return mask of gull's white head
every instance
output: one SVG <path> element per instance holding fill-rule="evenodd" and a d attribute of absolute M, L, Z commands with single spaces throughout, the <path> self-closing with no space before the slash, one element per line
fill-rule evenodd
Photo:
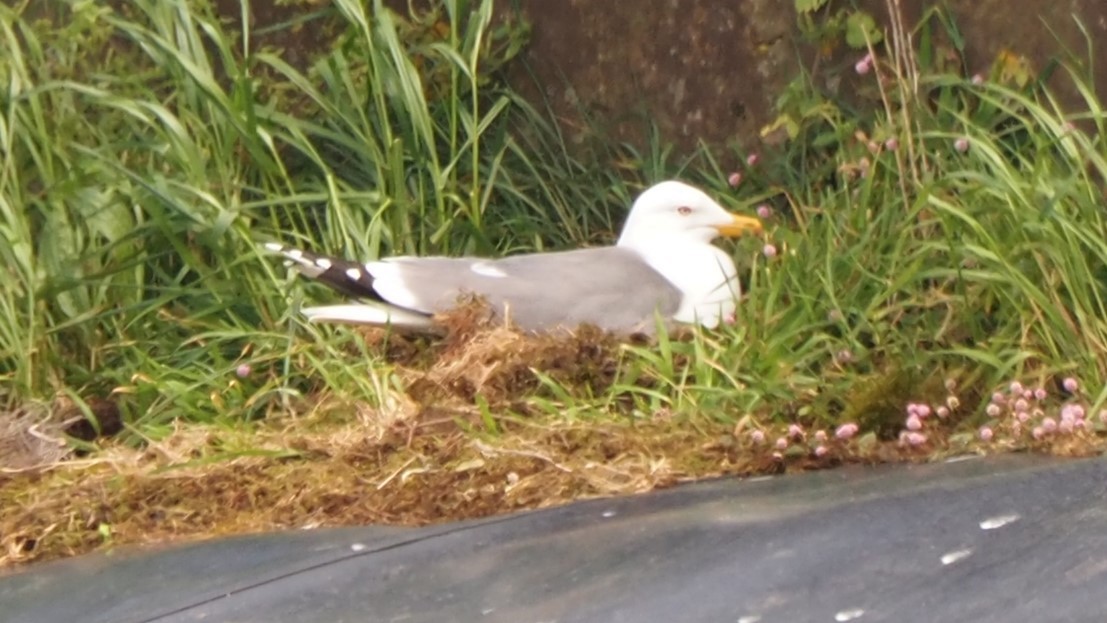
<path fill-rule="evenodd" d="M 678 181 L 665 181 L 649 187 L 635 200 L 618 242 L 619 246 L 635 248 L 649 247 L 662 244 L 667 240 L 678 241 L 689 241 L 706 244 L 719 236 L 736 237 L 748 232 L 760 232 L 763 226 L 757 219 L 733 214 L 727 211 L 705 193 L 698 189 Z"/>

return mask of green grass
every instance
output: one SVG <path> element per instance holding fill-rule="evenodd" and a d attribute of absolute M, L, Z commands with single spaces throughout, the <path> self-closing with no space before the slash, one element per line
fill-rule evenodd
<path fill-rule="evenodd" d="M 918 101 L 896 93 L 902 104 L 867 115 L 846 112 L 844 107 L 809 90 L 796 116 L 798 131 L 782 161 L 752 176 L 761 178 L 748 193 L 754 199 L 776 192 L 773 240 L 781 253 L 770 260 L 743 246 L 751 271 L 749 292 L 735 327 L 674 347 L 684 363 L 676 365 L 668 347 L 635 349 L 645 373 L 664 380 L 664 392 L 650 391 L 652 407 L 662 404 L 733 419 L 752 412 L 765 421 L 783 417 L 827 427 L 861 415 L 902 422 L 904 405 L 913 400 L 943 401 L 945 380 L 952 377 L 976 399 L 961 410 L 973 422 L 993 388 L 1017 378 L 1045 384 L 1068 374 L 1085 380 L 1095 402 L 1103 402 L 1100 386 L 1107 373 L 1107 308 L 1107 235 L 1102 188 L 1104 173 L 1103 114 L 1085 77 L 1073 70 L 1068 76 L 1083 92 L 1088 112 L 1066 115 L 1048 91 L 1033 85 L 1022 88 L 946 74 L 923 75 Z M 706 158 L 697 163 L 718 194 L 725 194 L 724 174 Z M 894 411 L 873 414 L 885 405 L 868 388 L 894 388 Z M 856 138 L 858 130 L 878 139 L 872 146 Z M 900 141 L 895 152 L 883 147 L 885 138 Z"/>
<path fill-rule="evenodd" d="M 0 288 L 0 368 L 8 404 L 46 397 L 66 388 L 76 397 L 119 393 L 132 421 L 142 427 L 179 418 L 207 419 L 258 414 L 328 385 L 347 387 L 352 394 L 373 394 L 373 386 L 337 353 L 354 342 L 307 344 L 296 320 L 285 271 L 257 253 L 256 241 L 277 238 L 355 254 L 496 252 L 576 244 L 610 228 L 612 201 L 591 194 L 611 176 L 592 173 L 568 158 L 553 128 L 490 75 L 517 51 L 524 28 L 490 27 L 491 3 L 445 2 L 440 12 L 405 21 L 374 5 L 342 1 L 326 18 L 339 23 L 340 37 L 304 72 L 287 64 L 276 50 L 254 49 L 249 33 L 231 34 L 203 2 L 133 2 L 125 15 L 91 3 L 54 2 L 49 20 L 30 18 L 31 2 L 0 8 L 5 92 L 0 130 L 5 157 L 0 182 L 0 219 L 6 275 Z M 244 389 L 231 372 L 248 360 L 266 382 Z"/>
<path fill-rule="evenodd" d="M 648 415 L 663 410 L 728 422 L 799 420 L 822 427 L 864 415 L 877 427 L 903 414 L 892 407 L 910 400 L 941 400 L 949 376 L 981 398 L 1012 377 L 1040 381 L 1073 374 L 1095 389 L 1107 374 L 1107 236 L 1101 187 L 1107 172 L 1102 110 L 1081 71 L 1068 72 L 1085 97 L 1086 111 L 1067 115 L 1041 84 L 976 83 L 936 67 L 923 66 L 918 94 L 908 88 L 907 67 L 878 53 L 881 71 L 894 78 L 885 92 L 867 84 L 871 106 L 852 107 L 818 93 L 802 78 L 779 102 L 794 134 L 777 153 L 766 153 L 736 192 L 710 149 L 679 162 L 660 141 L 643 151 L 615 147 L 605 155 L 633 163 L 618 171 L 571 156 L 556 127 L 507 88 L 499 76 L 525 42 L 526 28 L 491 25 L 491 2 L 445 1 L 438 13 L 404 18 L 367 3 L 342 0 L 321 15 L 340 33 L 308 69 L 293 67 L 276 51 L 257 47 L 249 32 L 234 34 L 202 2 L 139 0 L 124 14 L 90 3 L 56 2 L 49 20 L 30 18 L 30 0 L 0 8 L 0 149 L 0 263 L 0 398 L 11 407 L 64 395 L 78 401 L 114 393 L 134 431 L 156 437 L 178 420 L 228 422 L 319 408 L 320 400 L 385 408 L 406 390 L 401 374 L 348 330 L 305 326 L 295 312 L 313 292 L 257 251 L 257 241 L 276 238 L 364 258 L 394 253 L 499 254 L 607 241 L 640 185 L 674 175 L 705 186 L 728 206 L 747 211 L 764 202 L 774 207 L 770 237 L 780 254 L 763 257 L 759 240 L 733 247 L 750 278 L 737 325 L 714 332 L 621 349 L 618 379 L 604 392 L 564 386 L 544 375 L 529 399 L 541 412 L 585 418 L 602 410 Z M 870 150 L 859 130 L 879 145 L 894 137 L 899 148 Z M 487 420 L 497 406 L 480 400 L 475 407 Z M 246 379 L 234 374 L 242 363 L 252 367 Z"/>

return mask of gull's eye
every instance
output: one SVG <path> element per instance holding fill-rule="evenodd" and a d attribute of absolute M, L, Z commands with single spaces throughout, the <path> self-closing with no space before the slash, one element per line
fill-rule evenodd
<path fill-rule="evenodd" d="M 681 206 L 676 209 L 678 213 L 684 216 L 688 215 L 692 212 L 692 208 L 685 206 Z"/>

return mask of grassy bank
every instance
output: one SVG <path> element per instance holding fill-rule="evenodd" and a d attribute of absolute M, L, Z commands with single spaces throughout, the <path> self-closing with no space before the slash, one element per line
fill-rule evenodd
<path fill-rule="evenodd" d="M 1107 239 L 1101 186 L 1107 169 L 1102 110 L 1077 62 L 1056 67 L 1085 93 L 1085 111 L 1062 111 L 1043 84 L 999 58 L 989 74 L 965 75 L 935 59 L 962 56 L 957 40 L 920 29 L 918 53 L 894 40 L 857 64 L 861 88 L 849 104 L 800 80 L 780 99 L 775 148 L 736 151 L 742 170 L 725 170 L 710 150 L 679 159 L 661 146 L 571 155 L 556 127 L 503 84 L 502 71 L 525 42 L 525 26 L 492 24 L 491 2 L 445 2 L 439 13 L 407 18 L 350 0 L 318 15 L 336 34 L 309 67 L 297 67 L 219 21 L 203 2 L 139 0 L 123 13 L 90 3 L 0 6 L 2 168 L 0 172 L 0 358 L 7 475 L 0 474 L 0 530 L 9 563 L 149 538 L 360 521 L 424 522 L 634 491 L 708 475 L 1026 449 L 1082 454 L 1099 451 L 1107 353 Z M 382 333 L 306 326 L 295 313 L 301 302 L 326 297 L 259 253 L 257 242 L 276 239 L 363 258 L 395 253 L 500 254 L 610 242 L 627 206 L 643 184 L 676 176 L 703 186 L 730 208 L 764 215 L 768 237 L 733 246 L 749 290 L 734 326 L 629 344 L 586 331 L 569 341 L 527 338 L 459 316 L 446 343 L 407 340 Z M 61 436 L 59 421 L 84 416 L 100 427 L 118 418 L 125 430 L 111 438 L 83 442 Z"/>

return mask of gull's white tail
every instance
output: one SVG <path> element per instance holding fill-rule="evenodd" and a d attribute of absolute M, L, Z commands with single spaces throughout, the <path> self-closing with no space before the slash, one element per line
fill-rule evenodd
<path fill-rule="evenodd" d="M 432 329 L 434 325 L 429 317 L 402 309 L 381 304 L 342 304 L 304 308 L 300 311 L 313 323 L 338 323 L 383 326 L 391 326 L 399 328 L 422 330 Z"/>

